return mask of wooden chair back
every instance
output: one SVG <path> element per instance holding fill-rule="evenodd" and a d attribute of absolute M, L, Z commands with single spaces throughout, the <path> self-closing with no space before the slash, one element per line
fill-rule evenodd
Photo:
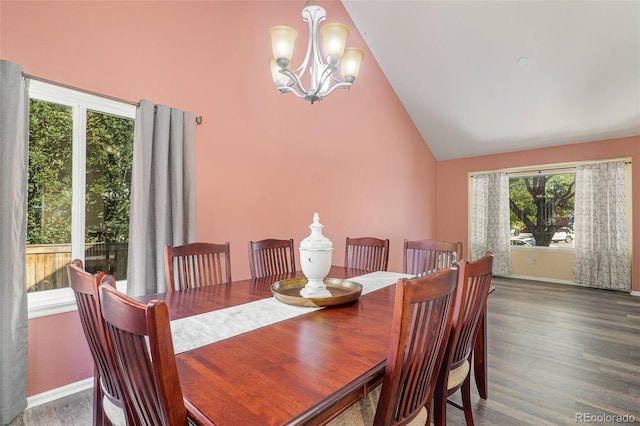
<path fill-rule="evenodd" d="M 167 291 L 173 291 L 226 283 L 231 283 L 230 246 L 228 242 L 221 244 L 206 243 L 196 242 L 174 247 L 166 246 L 164 256 Z"/>
<path fill-rule="evenodd" d="M 384 240 L 371 237 L 352 238 L 346 237 L 345 256 L 344 267 L 358 269 L 369 271 L 387 271 L 389 251 L 389 239 Z"/>
<path fill-rule="evenodd" d="M 266 239 L 259 241 L 249 241 L 249 254 L 251 274 L 252 279 L 269 276 L 295 272 L 295 252 L 293 239 L 286 240 L 272 239 Z"/>
<path fill-rule="evenodd" d="M 450 266 L 455 262 L 461 260 L 463 247 L 462 242 L 453 243 L 449 242 L 435 240 L 425 239 L 426 240 L 404 241 L 403 260 L 403 272 L 409 274 L 420 276 L 432 273 Z"/>
<path fill-rule="evenodd" d="M 395 425 L 405 424 L 417 416 L 424 407 L 430 408 L 437 377 L 444 357 L 453 313 L 452 309 L 458 277 L 458 268 L 451 267 L 427 276 L 411 279 L 402 279 L 397 282 L 391 340 L 385 368 L 383 383 L 373 424 Z"/>
<path fill-rule="evenodd" d="M 146 305 L 132 299 L 111 287 L 103 285 L 99 288 L 107 334 L 108 343 L 112 349 L 117 360 L 116 370 L 120 377 L 126 402 L 125 411 L 133 418 L 136 425 L 187 425 L 187 413 L 183 399 L 175 358 L 170 329 L 168 309 L 164 301 L 152 300 Z"/>
<path fill-rule="evenodd" d="M 473 423 L 470 401 L 470 360 L 482 318 L 485 312 L 489 292 L 491 288 L 492 270 L 494 255 L 489 252 L 482 258 L 472 262 L 460 261 L 460 268 L 458 288 L 453 310 L 452 329 L 449 339 L 444 363 L 441 370 L 436 391 L 434 419 L 437 425 L 446 425 L 446 398 L 464 385 L 467 389 L 463 389 L 463 408 L 468 425 Z M 459 380 L 454 385 L 449 379 L 449 373 L 457 369 L 467 372 L 467 376 Z M 466 364 L 462 370 L 458 368 Z"/>
<path fill-rule="evenodd" d="M 98 290 L 101 283 L 115 287 L 115 281 L 112 276 L 107 275 L 103 272 L 94 275 L 85 271 L 81 259 L 75 259 L 67 267 L 70 286 L 73 291 L 77 303 L 80 320 L 95 366 L 93 396 L 93 415 L 94 425 L 105 425 L 110 424 L 103 409 L 103 395 L 108 398 L 116 405 L 122 408 L 122 399 L 115 371 L 114 358 L 107 345 L 105 329 L 102 317 L 101 303 Z"/>

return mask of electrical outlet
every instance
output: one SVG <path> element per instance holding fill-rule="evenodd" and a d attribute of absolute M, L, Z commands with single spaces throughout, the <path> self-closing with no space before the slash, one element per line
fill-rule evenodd
<path fill-rule="evenodd" d="M 527 258 L 527 264 L 530 265 L 535 265 L 536 263 L 536 259 L 534 258 Z"/>

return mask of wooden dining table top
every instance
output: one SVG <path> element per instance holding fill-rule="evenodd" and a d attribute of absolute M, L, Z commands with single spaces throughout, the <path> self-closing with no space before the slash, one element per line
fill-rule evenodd
<path fill-rule="evenodd" d="M 183 395 L 192 411 L 197 410 L 197 415 L 208 419 L 219 425 L 262 425 L 307 424 L 319 421 L 346 400 L 350 403 L 374 383 L 379 383 L 386 358 L 392 323 L 395 284 L 362 295 L 355 302 L 321 309 L 312 309 L 307 313 L 178 354 L 176 358 Z M 302 275 L 298 272 L 286 276 L 246 280 L 196 289 L 144 296 L 136 299 L 145 302 L 154 299 L 165 299 L 172 320 L 178 319 L 239 305 L 271 297 L 270 285 L 275 281 Z M 330 278 L 349 278 L 366 274 L 368 271 L 354 270 L 333 266 L 329 274 Z"/>

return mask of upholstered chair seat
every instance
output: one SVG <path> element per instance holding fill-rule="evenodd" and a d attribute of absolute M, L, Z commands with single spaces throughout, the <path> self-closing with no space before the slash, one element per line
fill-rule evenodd
<path fill-rule="evenodd" d="M 463 364 L 449 372 L 448 383 L 448 390 L 456 389 L 460 387 L 469 374 L 470 370 L 470 364 L 468 360 L 463 363 Z"/>
<path fill-rule="evenodd" d="M 114 403 L 105 395 L 103 398 L 103 407 L 104 413 L 112 426 L 126 426 L 125 415 L 123 409 Z"/>
<path fill-rule="evenodd" d="M 343 412 L 328 423 L 328 426 L 370 426 L 374 424 L 374 419 L 382 385 L 380 385 L 367 394 L 368 395 L 349 407 Z M 429 418 L 427 409 L 423 408 L 418 415 L 406 425 L 413 426 L 424 426 Z"/>

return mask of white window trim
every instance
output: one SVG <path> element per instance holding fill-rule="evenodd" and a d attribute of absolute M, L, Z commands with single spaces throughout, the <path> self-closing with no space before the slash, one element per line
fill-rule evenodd
<path fill-rule="evenodd" d="M 77 305 L 73 291 L 69 288 L 63 288 L 38 292 L 28 293 L 28 319 L 37 318 L 69 312 L 77 310 Z M 127 284 L 126 280 L 116 281 L 116 286 L 119 291 L 126 294 Z"/>
<path fill-rule="evenodd" d="M 64 105 L 72 107 L 74 116 L 73 143 L 73 149 L 86 146 L 86 114 L 88 110 L 134 119 L 136 115 L 136 107 L 133 105 L 36 80 L 29 80 L 29 94 L 31 98 Z M 64 288 L 37 292 L 28 293 L 28 315 L 29 319 L 69 312 L 78 309 L 73 292 L 70 288 Z M 80 211 L 76 197 L 83 198 L 85 189 L 85 174 L 84 149 L 80 149 L 81 159 L 74 153 L 73 180 L 73 189 L 74 199 L 72 203 L 72 213 L 80 219 L 72 222 L 72 259 L 78 258 L 84 260 L 84 211 Z M 126 293 L 126 280 L 116 282 L 118 290 Z M 77 168 L 75 161 L 81 162 Z"/>
<path fill-rule="evenodd" d="M 543 247 L 535 246 L 519 246 L 511 245 L 509 250 L 522 251 L 539 251 L 547 253 L 552 252 L 573 252 L 576 250 L 572 247 L 554 247 L 550 246 L 546 247 L 542 246 Z"/>
<path fill-rule="evenodd" d="M 111 114 L 133 119 L 135 119 L 136 109 L 135 105 L 125 103 L 82 92 L 36 80 L 30 80 L 29 85 L 29 94 L 31 98 L 47 101 L 70 106 L 82 105 L 87 109 Z"/>

